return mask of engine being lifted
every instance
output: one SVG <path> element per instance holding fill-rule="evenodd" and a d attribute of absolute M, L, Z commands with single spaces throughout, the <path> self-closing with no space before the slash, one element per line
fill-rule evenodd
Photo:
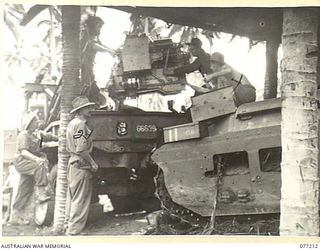
<path fill-rule="evenodd" d="M 125 40 L 119 63 L 115 65 L 112 71 L 111 78 L 108 87 L 110 97 L 117 100 L 123 100 L 128 97 L 134 98 L 142 94 L 154 92 L 158 92 L 164 95 L 176 94 L 182 91 L 186 83 L 186 80 L 184 76 L 174 77 L 176 76 L 165 76 L 163 73 L 164 68 L 181 66 L 186 64 L 189 62 L 189 58 L 188 54 L 182 51 L 180 44 L 173 43 L 171 39 L 163 39 L 152 41 L 151 42 L 147 36 L 128 35 Z"/>

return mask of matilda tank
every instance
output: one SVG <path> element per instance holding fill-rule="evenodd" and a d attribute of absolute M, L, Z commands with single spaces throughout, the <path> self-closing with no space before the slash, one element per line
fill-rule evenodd
<path fill-rule="evenodd" d="M 237 108 L 233 102 L 233 87 L 226 87 L 214 91 L 192 97 L 192 104 L 190 111 L 192 122 L 164 128 L 164 144 L 155 150 L 152 156 L 154 163 L 159 166 L 160 170 L 158 177 L 158 194 L 162 201 L 162 205 L 172 213 L 190 222 L 198 224 L 204 221 L 205 217 L 212 216 L 213 212 L 217 216 L 222 216 L 271 213 L 276 213 L 280 211 L 280 171 L 281 153 L 280 130 L 280 99 L 271 99 L 243 104 Z"/>

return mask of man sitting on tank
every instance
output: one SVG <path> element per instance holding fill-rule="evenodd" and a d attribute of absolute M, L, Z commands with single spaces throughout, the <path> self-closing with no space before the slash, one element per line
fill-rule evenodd
<path fill-rule="evenodd" d="M 242 74 L 229 65 L 225 63 L 224 59 L 224 55 L 218 52 L 216 52 L 211 55 L 210 60 L 210 66 L 213 73 L 209 74 L 205 76 L 204 81 L 213 89 L 218 89 L 229 86 L 233 86 L 234 92 L 233 96 L 235 104 L 237 107 L 245 103 L 254 102 L 256 99 L 256 90 L 254 86 L 250 83 L 246 76 Z"/>

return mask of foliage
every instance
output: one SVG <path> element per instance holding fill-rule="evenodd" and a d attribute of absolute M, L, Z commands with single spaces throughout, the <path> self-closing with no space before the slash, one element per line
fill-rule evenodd
<path fill-rule="evenodd" d="M 147 35 L 152 39 L 156 39 L 160 37 L 160 33 L 164 30 L 168 29 L 168 37 L 171 37 L 175 35 L 180 33 L 180 43 L 185 43 L 189 41 L 194 37 L 198 37 L 201 33 L 209 42 L 210 46 L 212 48 L 214 39 L 220 39 L 220 33 L 207 30 L 203 30 L 199 28 L 187 26 L 176 24 L 165 23 L 164 25 L 159 25 L 159 20 L 155 18 L 149 17 L 145 17 L 141 15 L 136 14 L 132 14 L 130 17 L 131 24 L 132 23 L 130 31 L 131 34 L 138 34 L 148 33 Z M 145 26 L 148 25 L 148 27 Z"/>
<path fill-rule="evenodd" d="M 4 22 L 7 27 L 12 34 L 14 38 L 14 45 L 12 46 L 12 50 L 7 52 L 4 56 L 4 60 L 8 68 L 9 67 L 16 65 L 20 66 L 22 62 L 22 60 L 26 59 L 21 53 L 21 48 L 23 45 L 23 40 L 21 36 L 20 35 L 19 28 L 17 24 L 19 20 L 25 12 L 23 6 L 18 4 L 8 5 L 10 4 L 5 4 L 4 7 L 4 13 L 3 11 L 4 18 Z M 8 76 L 7 80 L 10 82 L 14 79 L 12 77 Z"/>
<path fill-rule="evenodd" d="M 30 47 L 36 51 L 32 54 L 39 54 L 39 57 L 34 56 L 31 58 L 25 55 L 29 48 L 26 42 L 28 36 L 23 38 L 23 28 L 19 24 L 26 14 L 25 7 L 20 4 L 5 4 L 4 11 L 4 17 L 5 23 L 8 29 L 13 35 L 15 39 L 15 42 L 11 49 L 5 52 L 5 57 L 4 59 L 7 70 L 7 74 L 6 83 L 15 84 L 14 78 L 10 75 L 17 70 L 21 69 L 22 65 L 25 65 L 36 74 L 44 71 L 51 71 L 53 67 L 55 72 L 61 72 L 61 68 L 57 62 L 52 63 L 52 57 L 53 53 L 57 57 L 61 57 L 61 44 L 60 25 L 61 15 L 59 9 L 53 6 L 48 7 L 49 11 L 50 20 L 41 20 L 37 25 L 34 32 L 40 32 L 42 28 L 46 29 L 45 34 L 40 44 L 34 44 Z M 32 29 L 28 27 L 26 29 Z"/>

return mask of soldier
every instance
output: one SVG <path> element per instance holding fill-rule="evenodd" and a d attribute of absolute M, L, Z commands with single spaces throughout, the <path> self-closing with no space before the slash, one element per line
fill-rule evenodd
<path fill-rule="evenodd" d="M 210 59 L 210 63 L 213 73 L 207 75 L 204 79 L 205 82 L 209 83 L 214 80 L 214 88 L 220 88 L 228 86 L 233 86 L 234 90 L 234 96 L 235 106 L 239 106 L 244 103 L 254 102 L 256 98 L 256 92 L 255 88 L 249 81 L 246 76 L 245 76 L 224 62 L 224 57 L 220 52 L 216 52 L 211 55 Z"/>
<path fill-rule="evenodd" d="M 85 24 L 85 28 L 82 33 L 81 44 L 82 55 L 81 56 L 81 80 L 84 87 L 82 94 L 87 96 L 90 101 L 100 104 L 99 97 L 99 89 L 96 84 L 94 75 L 93 70 L 95 58 L 97 52 L 106 52 L 114 56 L 116 55 L 116 51 L 102 44 L 99 38 L 100 32 L 102 27 L 104 23 L 100 17 L 94 16 L 89 16 Z"/>
<path fill-rule="evenodd" d="M 92 131 L 86 124 L 88 116 L 90 116 L 90 111 L 94 108 L 95 103 L 89 101 L 87 97 L 83 96 L 79 96 L 73 100 L 73 109 L 70 113 L 75 113 L 75 117 L 68 125 L 66 134 L 67 146 L 67 151 L 70 152 L 70 159 L 68 165 L 69 172 L 68 173 L 68 195 L 67 208 L 68 226 L 66 234 L 71 236 L 81 234 L 85 226 L 88 216 L 92 192 L 92 173 L 97 171 L 98 166 L 90 155 L 93 147 L 91 136 Z"/>
<path fill-rule="evenodd" d="M 164 74 L 169 75 L 181 75 L 193 72 L 197 70 L 203 75 L 201 76 L 205 76 L 205 74 L 212 73 L 212 71 L 210 68 L 210 55 L 205 52 L 202 48 L 202 43 L 200 39 L 196 38 L 192 38 L 191 42 L 185 44 L 189 45 L 189 50 L 192 55 L 193 56 L 197 58 L 191 63 L 180 67 L 179 67 L 172 69 L 168 69 L 164 71 Z"/>
<path fill-rule="evenodd" d="M 168 76 L 175 75 L 182 75 L 190 73 L 198 70 L 201 74 L 203 78 L 204 77 L 208 74 L 213 72 L 210 67 L 210 55 L 203 50 L 202 47 L 202 43 L 200 39 L 198 38 L 192 38 L 191 42 L 185 44 L 189 45 L 189 50 L 192 56 L 193 56 L 197 58 L 191 63 L 180 67 L 169 69 L 165 69 L 163 73 Z M 205 82 L 202 87 L 199 87 L 194 85 L 190 85 L 190 87 L 194 89 L 197 93 L 204 93 L 209 91 L 205 88 L 202 88 L 206 86 Z"/>
<path fill-rule="evenodd" d="M 39 128 L 39 119 L 37 115 L 37 110 L 25 115 L 23 121 L 23 129 L 19 134 L 17 140 L 17 154 L 15 158 L 15 168 L 20 175 L 20 179 L 17 193 L 13 204 L 10 224 L 24 224 L 29 223 L 22 216 L 23 209 L 25 208 L 33 192 L 33 187 L 35 187 L 37 202 L 42 203 L 47 201 L 51 198 L 48 194 L 48 181 L 47 176 L 49 163 L 45 153 L 41 152 L 42 143 L 43 141 L 58 140 L 55 136 L 45 132 L 36 130 Z"/>

